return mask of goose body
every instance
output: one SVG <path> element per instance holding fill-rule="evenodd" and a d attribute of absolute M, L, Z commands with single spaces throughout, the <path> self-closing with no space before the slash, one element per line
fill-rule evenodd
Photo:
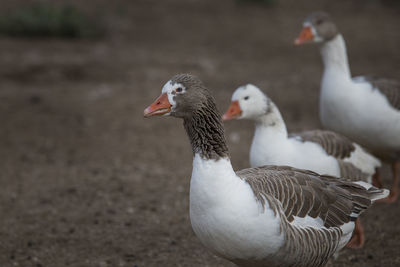
<path fill-rule="evenodd" d="M 311 198 L 318 198 L 317 191 L 310 190 L 308 199 L 302 199 L 301 191 L 295 192 L 298 181 L 296 175 L 301 179 L 309 179 L 310 185 L 315 178 L 318 186 L 323 185 L 317 174 L 282 166 L 267 166 L 257 169 L 247 169 L 234 173 L 229 159 L 211 160 L 203 160 L 200 155 L 195 155 L 193 163 L 193 169 L 190 192 L 190 218 L 194 232 L 203 244 L 216 254 L 242 266 L 286 266 L 295 264 L 297 266 L 321 266 L 337 251 L 343 248 L 350 239 L 354 228 L 354 222 L 348 219 L 344 222 L 340 222 L 338 227 L 326 227 L 329 215 L 340 221 L 341 214 L 319 214 L 314 218 L 311 210 L 321 204 L 317 199 L 313 204 Z M 296 211 L 291 202 L 296 195 L 300 195 L 297 199 L 300 203 Z M 297 251 L 299 254 L 292 255 L 286 262 L 285 258 L 290 251 Z M 286 188 L 285 183 L 291 183 L 293 187 Z M 292 217 L 291 222 L 285 213 Z M 307 241 L 306 235 L 312 240 Z M 285 191 L 291 195 L 284 195 Z M 260 194 L 257 199 L 256 194 Z"/>
<path fill-rule="evenodd" d="M 391 105 L 386 95 L 367 78 L 362 76 L 351 78 L 347 61 L 347 55 L 344 40 L 339 33 L 334 39 L 324 44 L 321 48 L 321 53 L 323 57 L 325 66 L 321 84 L 320 109 L 320 116 L 322 124 L 327 128 L 339 132 L 360 143 L 384 158 L 391 159 L 400 157 L 400 109 Z M 398 97 L 400 100 L 400 84 L 398 84 Z M 395 82 L 386 81 L 392 86 L 396 86 Z"/>
<path fill-rule="evenodd" d="M 284 242 L 284 238 L 283 234 L 280 230 L 280 218 L 267 206 L 264 211 L 262 205 L 255 200 L 254 194 L 249 184 L 236 175 L 233 170 L 229 159 L 225 158 L 217 161 L 213 160 L 203 160 L 200 155 L 195 155 L 193 162 L 193 169 L 190 190 L 190 217 L 193 230 L 204 245 L 209 248 L 216 254 L 228 259 L 233 260 L 237 258 L 254 258 L 262 259 L 277 252 Z"/>
<path fill-rule="evenodd" d="M 172 116 L 183 119 L 185 128 L 192 146 L 193 156 L 193 168 L 190 186 L 190 219 L 195 234 L 206 247 L 216 254 L 241 266 L 323 266 L 330 257 L 347 243 L 354 228 L 354 221 L 362 211 L 369 207 L 373 201 L 387 196 L 387 190 L 378 189 L 369 185 L 365 187 L 328 176 L 321 176 L 312 172 L 284 166 L 266 166 L 258 168 L 250 168 L 235 172 L 230 161 L 220 117 L 211 94 L 195 76 L 183 74 L 173 77 L 163 88 L 161 96 L 143 112 L 146 117 L 157 115 Z"/>
<path fill-rule="evenodd" d="M 343 134 L 362 145 L 382 159 L 392 163 L 393 176 L 391 192 L 386 202 L 395 202 L 398 196 L 400 169 L 400 81 L 362 76 L 352 78 L 348 61 L 345 41 L 328 14 L 321 12 L 314 12 L 306 19 L 303 25 L 303 30 L 294 44 L 301 44 L 309 42 L 315 42 L 320 44 L 320 49 L 324 66 L 324 70 L 321 84 L 320 105 L 320 118 L 323 125 L 327 128 Z"/>
<path fill-rule="evenodd" d="M 356 181 L 362 181 L 370 183 L 377 168 L 381 166 L 380 161 L 361 147 L 344 136 L 330 131 L 318 130 L 313 130 L 300 133 L 288 134 L 285 123 L 277 106 L 256 86 L 249 84 L 236 89 L 232 97 L 232 103 L 230 107 L 223 117 L 226 121 L 233 118 L 254 120 L 255 124 L 255 131 L 250 151 L 250 163 L 252 167 L 262 166 L 267 164 L 278 165 L 286 165 L 298 168 L 310 170 L 319 173 L 342 177 Z"/>
<path fill-rule="evenodd" d="M 294 137 L 290 138 L 287 133 L 285 125 L 279 114 L 276 114 L 275 123 L 266 123 L 267 118 L 260 118 L 261 122 L 259 120 L 256 124 L 256 128 L 250 150 L 250 166 L 255 167 L 266 165 L 285 165 L 314 171 L 320 173 L 335 175 L 340 176 L 340 169 L 336 159 L 332 156 L 328 155 L 318 143 L 308 142 L 304 142 Z M 278 112 L 275 110 L 271 112 Z M 271 108 L 275 109 L 276 107 Z"/>

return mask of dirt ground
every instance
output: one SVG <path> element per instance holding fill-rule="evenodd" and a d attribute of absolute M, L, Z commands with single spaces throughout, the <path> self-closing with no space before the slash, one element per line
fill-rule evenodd
<path fill-rule="evenodd" d="M 239 4 L 233 0 L 213 1 L 200 0 L 83 1 L 70 1 L 103 19 L 109 34 L 100 40 L 16 39 L 0 37 L 0 266 L 139 266 L 234 266 L 228 262 L 213 255 L 202 246 L 192 231 L 189 218 L 189 188 L 192 154 L 181 121 L 169 118 L 143 119 L 143 109 L 159 95 L 162 85 L 174 74 L 184 72 L 196 73 L 213 92 L 221 112 L 228 107 L 233 89 L 250 81 L 262 88 L 279 106 L 291 132 L 321 127 L 318 118 L 318 97 L 322 66 L 317 46 L 293 47 L 293 41 L 299 32 L 305 16 L 315 10 L 327 10 L 334 16 L 347 43 L 353 74 L 375 74 L 399 79 L 400 75 L 400 6 L 392 1 L 311 1 L 280 0 L 272 7 L 255 4 Z M 333 266 L 400 266 L 400 201 L 392 205 L 377 204 L 362 216 L 367 237 L 365 248 L 361 250 L 344 250 Z M 253 131 L 252 123 L 242 121 L 226 123 L 226 131 L 234 169 L 248 167 L 248 153 Z M 2 1 L 1 12 L 17 5 L 13 0 Z M 390 184 L 389 167 L 384 166 L 385 186 Z"/>

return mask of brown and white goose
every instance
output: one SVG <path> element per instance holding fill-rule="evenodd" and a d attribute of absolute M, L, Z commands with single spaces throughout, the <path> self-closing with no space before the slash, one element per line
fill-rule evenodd
<path fill-rule="evenodd" d="M 393 177 L 391 192 L 386 202 L 394 202 L 398 197 L 398 181 L 400 173 L 400 82 L 392 80 L 361 76 L 352 78 L 349 67 L 345 43 L 343 37 L 328 14 L 321 12 L 311 14 L 305 21 L 303 25 L 303 30 L 295 41 L 295 45 L 311 42 L 321 43 L 320 49 L 324 65 L 324 70 L 321 84 L 320 107 L 320 118 L 323 125 L 327 128 L 343 134 L 365 147 L 382 159 L 392 163 Z"/>
<path fill-rule="evenodd" d="M 241 266 L 323 266 L 334 253 L 344 247 L 350 238 L 354 227 L 354 220 L 376 200 L 387 196 L 387 190 L 372 187 L 366 188 L 357 184 L 341 180 L 334 177 L 319 175 L 313 172 L 285 166 L 267 166 L 246 169 L 236 172 L 232 168 L 225 140 L 223 126 L 213 97 L 197 77 L 186 74 L 181 74 L 175 76 L 163 86 L 161 97 L 143 111 L 145 117 L 160 115 L 182 118 L 184 122 L 184 127 L 191 143 L 193 154 L 193 168 L 190 186 L 190 218 L 194 232 L 204 245 L 216 254 Z"/>
<path fill-rule="evenodd" d="M 250 163 L 251 167 L 256 167 L 266 165 L 288 165 L 296 168 L 307 169 L 319 173 L 326 174 L 338 177 L 342 177 L 361 183 L 363 182 L 372 183 L 372 178 L 376 171 L 381 165 L 379 160 L 367 152 L 361 147 L 344 136 L 331 131 L 317 130 L 313 130 L 289 135 L 284 121 L 278 108 L 269 97 L 262 92 L 259 88 L 251 84 L 247 84 L 236 89 L 232 96 L 232 101 L 230 106 L 222 118 L 226 121 L 234 119 L 246 119 L 254 121 L 256 127 L 250 151 Z M 358 218 L 352 240 L 347 245 L 353 248 L 362 248 L 365 239 L 362 226 Z"/>

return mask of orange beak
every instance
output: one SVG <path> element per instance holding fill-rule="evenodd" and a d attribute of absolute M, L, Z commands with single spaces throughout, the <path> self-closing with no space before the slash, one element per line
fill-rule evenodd
<path fill-rule="evenodd" d="M 158 115 L 162 115 L 171 112 L 171 105 L 168 99 L 168 97 L 167 93 L 163 93 L 160 97 L 156 99 L 153 103 L 144 110 L 144 117 L 150 117 Z"/>
<path fill-rule="evenodd" d="M 309 26 L 305 26 L 307 27 L 304 27 L 298 38 L 295 40 L 294 44 L 297 45 L 298 45 L 313 41 L 314 39 L 314 34 L 312 32 L 312 28 Z"/>
<path fill-rule="evenodd" d="M 241 109 L 238 101 L 233 101 L 230 106 L 226 112 L 222 117 L 222 120 L 225 121 L 232 120 L 239 117 L 242 113 L 242 111 Z"/>

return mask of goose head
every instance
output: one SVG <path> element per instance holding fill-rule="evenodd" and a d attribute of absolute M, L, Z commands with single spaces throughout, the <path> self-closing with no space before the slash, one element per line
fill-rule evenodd
<path fill-rule="evenodd" d="M 163 87 L 160 96 L 149 106 L 144 111 L 144 117 L 161 116 L 172 116 L 180 118 L 184 118 L 189 117 L 198 110 L 200 110 L 212 97 L 208 90 L 203 85 L 201 81 L 195 76 L 188 74 L 178 74 L 171 78 Z"/>
<path fill-rule="evenodd" d="M 160 97 L 144 110 L 144 117 L 160 116 L 161 115 L 182 118 L 184 122 L 183 124 L 192 146 L 192 151 L 194 155 L 199 155 L 201 159 L 210 160 L 208 159 L 217 160 L 221 158 L 229 158 L 228 147 L 227 149 L 221 118 L 216 106 L 215 101 L 210 92 L 206 89 L 198 78 L 189 74 L 180 74 L 175 76 L 164 85 Z"/>
<path fill-rule="evenodd" d="M 259 88 L 251 84 L 247 84 L 236 89 L 232 96 L 232 101 L 230 106 L 222 118 L 224 122 L 225 121 L 236 119 L 245 119 L 256 120 L 258 118 L 267 114 L 271 111 L 273 103 L 269 99 Z"/>
<path fill-rule="evenodd" d="M 303 24 L 303 28 L 300 34 L 294 43 L 298 45 L 311 42 L 320 43 L 332 40 L 338 33 L 337 27 L 331 18 L 330 15 L 324 12 L 314 12 L 306 18 Z"/>

